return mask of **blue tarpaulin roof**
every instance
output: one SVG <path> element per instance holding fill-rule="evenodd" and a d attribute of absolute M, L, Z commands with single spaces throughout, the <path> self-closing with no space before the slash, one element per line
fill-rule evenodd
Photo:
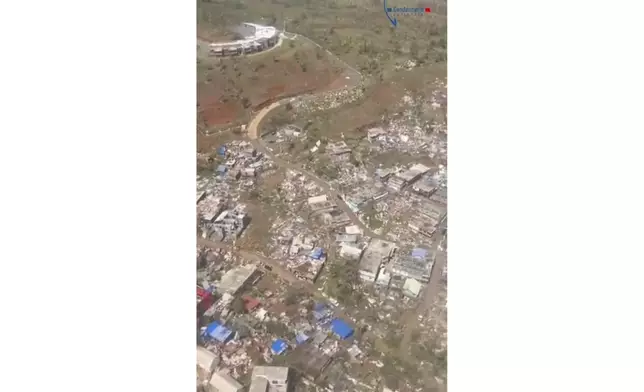
<path fill-rule="evenodd" d="M 425 259 L 427 256 L 429 252 L 427 249 L 419 248 L 414 248 L 412 251 L 412 257 L 414 258 Z"/>
<path fill-rule="evenodd" d="M 280 339 L 276 339 L 273 343 L 271 347 L 271 351 L 275 354 L 277 355 L 281 354 L 285 351 L 287 347 L 287 343 L 284 340 Z"/>
<path fill-rule="evenodd" d="M 215 330 L 215 329 L 221 325 L 219 322 L 215 321 L 207 325 L 205 332 L 203 333 L 208 336 L 212 335 L 212 334 Z"/>
<path fill-rule="evenodd" d="M 219 326 L 213 333 L 211 336 L 218 341 L 223 343 L 225 342 L 232 336 L 233 332 L 229 329 L 224 326 Z"/>
<path fill-rule="evenodd" d="M 225 342 L 232 336 L 232 331 L 216 321 L 209 324 L 206 329 L 205 335 L 216 340 L 220 342 Z"/>
<path fill-rule="evenodd" d="M 311 258 L 316 259 L 321 259 L 323 255 L 324 254 L 323 249 L 318 247 L 318 248 L 313 249 L 310 255 Z"/>
<path fill-rule="evenodd" d="M 226 147 L 227 146 L 223 145 L 219 147 L 217 151 L 219 155 L 225 155 L 226 151 Z"/>
<path fill-rule="evenodd" d="M 347 323 L 340 319 L 334 319 L 331 324 L 332 329 L 333 333 L 339 336 L 343 340 L 348 338 L 353 334 L 354 330 Z"/>
<path fill-rule="evenodd" d="M 303 333 L 299 333 L 296 337 L 296 343 L 298 344 L 302 344 L 309 340 L 310 337 Z"/>

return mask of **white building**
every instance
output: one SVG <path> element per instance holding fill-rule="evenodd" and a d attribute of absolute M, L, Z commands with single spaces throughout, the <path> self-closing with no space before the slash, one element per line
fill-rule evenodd
<path fill-rule="evenodd" d="M 274 27 L 270 26 L 266 26 L 250 23 L 243 23 L 233 30 L 244 38 L 234 41 L 214 43 L 210 44 L 211 53 L 220 56 L 245 54 L 264 50 L 274 46 L 279 40 L 279 36 L 280 32 Z"/>
<path fill-rule="evenodd" d="M 241 384 L 231 376 L 229 374 L 222 372 L 218 372 L 213 374 L 211 379 L 209 383 L 209 392 L 241 392 L 244 388 L 242 384 Z"/>
<path fill-rule="evenodd" d="M 403 294 L 412 298 L 417 298 L 422 288 L 422 284 L 418 281 L 416 279 L 410 278 L 405 280 L 405 282 L 402 290 Z"/>
<path fill-rule="evenodd" d="M 226 272 L 222 277 L 220 281 L 216 286 L 218 291 L 234 295 L 246 284 L 256 271 L 257 267 L 254 265 L 247 265 L 234 268 Z"/>
<path fill-rule="evenodd" d="M 289 367 L 269 366 L 256 366 L 253 370 L 251 384 L 249 392 L 287 392 L 289 379 Z"/>
<path fill-rule="evenodd" d="M 197 369 L 200 376 L 204 381 L 208 380 L 211 374 L 219 364 L 219 359 L 217 355 L 206 349 L 200 346 L 197 346 Z"/>
<path fill-rule="evenodd" d="M 346 244 L 343 244 L 340 250 L 340 256 L 344 258 L 352 260 L 359 260 L 362 253 L 362 249 L 358 247 Z"/>

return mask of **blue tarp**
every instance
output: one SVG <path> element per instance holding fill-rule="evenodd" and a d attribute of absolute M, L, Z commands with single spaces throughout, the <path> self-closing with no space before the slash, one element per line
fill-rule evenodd
<path fill-rule="evenodd" d="M 226 154 L 226 147 L 227 146 L 223 145 L 219 147 L 217 151 L 219 155 L 223 155 L 222 156 Z"/>
<path fill-rule="evenodd" d="M 427 249 L 419 248 L 415 248 L 412 250 L 412 254 L 411 254 L 413 258 L 421 259 L 425 259 L 427 256 L 429 252 Z"/>
<path fill-rule="evenodd" d="M 353 335 L 354 330 L 347 323 L 340 319 L 334 319 L 331 324 L 332 329 L 333 333 L 340 337 L 343 340 L 348 338 Z"/>
<path fill-rule="evenodd" d="M 318 260 L 322 258 L 324 254 L 324 253 L 323 249 L 318 247 L 318 248 L 313 249 L 310 255 L 311 258 Z"/>
<path fill-rule="evenodd" d="M 299 333 L 296 337 L 296 343 L 298 344 L 302 344 L 309 340 L 310 337 L 303 333 Z"/>
<path fill-rule="evenodd" d="M 204 333 L 205 336 L 212 336 L 212 335 L 214 332 L 220 325 L 221 324 L 216 321 L 215 321 L 207 325 L 205 332 Z"/>
<path fill-rule="evenodd" d="M 215 329 L 211 335 L 214 339 L 222 343 L 224 343 L 229 340 L 228 339 L 232 337 L 233 333 L 232 331 L 224 326 L 220 326 L 216 329 Z"/>
<path fill-rule="evenodd" d="M 204 334 L 207 337 L 209 337 L 223 343 L 227 341 L 232 335 L 232 331 L 219 323 L 219 322 L 215 321 L 208 325 Z"/>
<path fill-rule="evenodd" d="M 271 347 L 271 350 L 273 354 L 278 355 L 282 354 L 287 348 L 287 344 L 284 340 L 280 339 L 276 339 L 273 343 Z"/>

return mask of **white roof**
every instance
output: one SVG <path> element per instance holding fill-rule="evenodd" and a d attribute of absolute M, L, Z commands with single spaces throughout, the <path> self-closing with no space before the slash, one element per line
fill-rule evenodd
<path fill-rule="evenodd" d="M 210 46 L 214 48 L 221 47 L 243 47 L 248 46 L 255 42 L 260 40 L 264 40 L 275 37 L 279 34 L 278 30 L 272 26 L 264 26 L 251 23 L 244 23 L 245 25 L 255 27 L 255 31 L 253 35 L 240 40 L 225 42 L 215 43 L 211 43 Z"/>
<path fill-rule="evenodd" d="M 361 234 L 362 232 L 360 228 L 356 225 L 353 225 L 345 227 L 345 232 L 348 234 Z"/>
<path fill-rule="evenodd" d="M 407 278 L 405 282 L 403 288 L 403 290 L 408 291 L 414 295 L 414 296 L 418 296 L 421 290 L 422 286 L 420 282 L 415 279 L 411 278 Z"/>
<path fill-rule="evenodd" d="M 220 291 L 227 293 L 235 293 L 251 276 L 255 272 L 257 267 L 254 265 L 247 265 L 234 268 L 226 272 L 222 277 L 218 285 L 217 286 Z"/>
<path fill-rule="evenodd" d="M 212 371 L 216 365 L 216 355 L 202 347 L 197 346 L 197 364 L 199 367 L 208 371 Z"/>
<path fill-rule="evenodd" d="M 425 173 L 429 171 L 430 169 L 430 168 L 422 164 L 414 164 L 409 170 L 416 172 Z"/>
<path fill-rule="evenodd" d="M 253 369 L 252 376 L 253 378 L 258 377 L 264 377 L 270 381 L 274 380 L 283 381 L 287 380 L 289 368 L 288 367 L 274 366 L 257 366 Z"/>
<path fill-rule="evenodd" d="M 214 387 L 216 391 L 221 392 L 238 392 L 243 390 L 244 386 L 228 374 L 221 372 L 217 372 L 212 375 L 211 379 L 209 384 Z"/>
<path fill-rule="evenodd" d="M 345 255 L 345 254 L 352 257 L 356 257 L 356 258 L 360 256 L 362 252 L 362 249 L 360 248 L 349 245 L 343 245 L 340 250 L 340 255 Z"/>
<path fill-rule="evenodd" d="M 325 202 L 327 201 L 327 196 L 328 195 L 324 194 L 322 195 L 311 197 L 308 200 L 308 204 L 315 204 Z"/>

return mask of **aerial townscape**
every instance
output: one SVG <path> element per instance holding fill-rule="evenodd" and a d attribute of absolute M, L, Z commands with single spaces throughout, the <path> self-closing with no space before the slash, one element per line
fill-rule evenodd
<path fill-rule="evenodd" d="M 399 15 L 394 26 L 383 12 L 381 0 L 318 2 L 299 0 L 198 0 L 197 63 L 198 76 L 197 139 L 197 392 L 372 391 L 376 392 L 447 391 L 447 131 L 446 6 L 444 1 L 422 3 L 424 15 Z"/>

